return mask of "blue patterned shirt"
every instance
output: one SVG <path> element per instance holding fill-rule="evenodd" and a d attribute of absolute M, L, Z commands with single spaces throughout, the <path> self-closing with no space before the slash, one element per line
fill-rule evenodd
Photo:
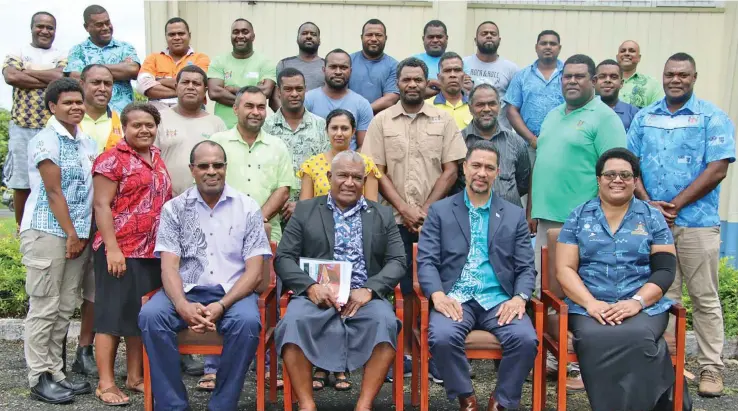
<path fill-rule="evenodd" d="M 271 248 L 265 232 L 262 214 L 256 201 L 226 185 L 218 202 L 212 210 L 205 202 L 196 187 L 192 187 L 166 203 L 162 210 L 154 254 L 159 259 L 162 252 L 169 252 L 180 257 L 179 271 L 186 293 L 196 286 L 206 286 L 221 285 L 226 293 L 245 272 L 247 259 L 256 256 L 272 257 Z"/>
<path fill-rule="evenodd" d="M 642 180 L 650 199 L 670 202 L 705 171 L 708 163 L 725 159 L 732 163 L 735 159 L 734 124 L 724 112 L 714 105 L 693 95 L 681 109 L 672 114 L 667 108 L 664 98 L 642 109 L 633 119 L 628 135 L 628 147 L 640 160 Z M 674 223 L 679 226 L 690 227 L 712 227 L 721 225 L 718 213 L 720 187 L 718 186 L 703 197 L 681 209 Z"/>
<path fill-rule="evenodd" d="M 673 237 L 662 214 L 644 201 L 634 198 L 617 231 L 612 233 L 601 206 L 599 197 L 584 203 L 573 210 L 564 224 L 558 238 L 559 243 L 577 245 L 579 249 L 579 274 L 583 282 L 595 299 L 609 303 L 626 300 L 635 295 L 648 280 L 651 274 L 650 257 L 652 245 L 673 245 Z M 659 301 L 644 310 L 650 316 L 666 312 L 674 302 L 663 296 Z M 566 298 L 570 314 L 588 315 L 585 308 Z"/>
<path fill-rule="evenodd" d="M 547 81 L 538 68 L 538 60 L 515 74 L 509 85 L 503 100 L 508 104 L 517 107 L 526 126 L 532 133 L 538 136 L 544 119 L 549 112 L 565 102 L 562 92 L 561 77 L 563 66 L 562 61 L 557 61 L 557 67 Z"/>
<path fill-rule="evenodd" d="M 70 217 L 78 237 L 82 239 L 90 238 L 93 199 L 92 166 L 97 154 L 97 144 L 78 127 L 74 137 L 55 117 L 51 117 L 44 128 L 28 142 L 28 167 L 31 192 L 25 208 L 20 230 L 34 229 L 63 238 L 67 237 L 50 208 L 48 194 L 40 175 L 38 164 L 48 159 L 59 167 L 61 172 L 61 189 L 68 206 Z"/>
<path fill-rule="evenodd" d="M 354 207 L 343 211 L 338 207 L 329 192 L 327 199 L 327 206 L 332 211 L 335 229 L 334 250 L 334 259 L 338 261 L 346 261 L 352 263 L 351 285 L 351 289 L 355 289 L 362 288 L 367 280 L 367 275 L 366 262 L 363 250 L 363 228 L 361 215 L 361 211 L 367 209 L 368 205 L 363 195 Z"/>
<path fill-rule="evenodd" d="M 489 231 L 491 196 L 485 205 L 480 207 L 474 207 L 471 203 L 465 189 L 464 194 L 465 203 L 469 211 L 470 235 L 470 248 L 466 263 L 459 278 L 449 292 L 449 296 L 455 299 L 462 304 L 474 299 L 486 310 L 490 309 L 505 301 L 510 299 L 499 283 L 489 259 L 488 234 Z"/>
<path fill-rule="evenodd" d="M 94 64 L 101 64 L 105 65 L 136 62 L 140 65 L 140 61 L 138 57 L 135 49 L 131 44 L 113 39 L 105 47 L 98 47 L 89 38 L 83 42 L 72 47 L 69 53 L 67 66 L 65 67 L 64 72 L 81 72 L 87 65 Z M 115 111 L 120 112 L 130 103 L 133 101 L 133 90 L 129 80 L 114 81 L 111 100 L 109 104 Z"/>

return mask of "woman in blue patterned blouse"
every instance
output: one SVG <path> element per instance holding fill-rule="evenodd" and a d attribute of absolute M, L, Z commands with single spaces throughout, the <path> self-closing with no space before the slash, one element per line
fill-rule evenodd
<path fill-rule="evenodd" d="M 675 379 L 667 345 L 662 336 L 668 324 L 668 310 L 673 302 L 664 297 L 675 277 L 676 258 L 672 235 L 662 214 L 646 202 L 634 197 L 634 191 L 639 184 L 640 170 L 638 159 L 623 147 L 604 152 L 596 164 L 596 176 L 599 189 L 598 196 L 574 209 L 565 223 L 559 236 L 556 254 L 556 274 L 569 303 L 569 328 L 574 336 L 573 343 L 580 365 L 582 377 L 593 411 L 638 411 L 671 409 L 670 393 Z"/>

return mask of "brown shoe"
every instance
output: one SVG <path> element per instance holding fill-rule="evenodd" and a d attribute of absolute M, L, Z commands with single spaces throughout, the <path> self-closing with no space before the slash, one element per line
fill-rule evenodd
<path fill-rule="evenodd" d="M 723 395 L 724 387 L 722 377 L 719 373 L 709 370 L 705 370 L 700 373 L 700 381 L 698 391 L 698 395 L 704 397 L 719 397 Z"/>
<path fill-rule="evenodd" d="M 579 392 L 584 391 L 585 387 L 584 386 L 583 381 L 579 372 L 572 372 L 566 381 L 566 386 L 567 392 Z"/>
<path fill-rule="evenodd" d="M 499 404 L 494 397 L 494 395 L 491 395 L 489 399 L 487 410 L 488 411 L 505 411 L 506 409 Z"/>
<path fill-rule="evenodd" d="M 459 396 L 460 411 L 478 411 L 478 409 L 477 400 L 475 394 L 464 398 L 460 397 Z"/>

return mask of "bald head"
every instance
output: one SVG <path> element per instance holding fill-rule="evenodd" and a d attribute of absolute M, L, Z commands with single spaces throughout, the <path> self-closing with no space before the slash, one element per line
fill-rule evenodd
<path fill-rule="evenodd" d="M 619 46 L 616 58 L 618 63 L 623 71 L 625 72 L 627 77 L 636 71 L 637 66 L 641 59 L 640 48 L 637 42 L 630 40 L 625 41 Z"/>

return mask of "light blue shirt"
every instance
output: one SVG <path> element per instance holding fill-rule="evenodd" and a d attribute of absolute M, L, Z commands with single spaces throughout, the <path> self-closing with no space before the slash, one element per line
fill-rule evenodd
<path fill-rule="evenodd" d="M 44 128 L 28 142 L 28 161 L 29 183 L 31 191 L 25 208 L 20 230 L 22 232 L 30 228 L 63 238 L 67 237 L 53 213 L 49 204 L 48 194 L 38 169 L 38 164 L 48 159 L 59 167 L 61 172 L 61 189 L 68 206 L 70 217 L 78 237 L 82 239 L 90 238 L 93 198 L 92 167 L 97 154 L 97 143 L 77 127 L 75 137 L 54 117 L 51 117 Z"/>
<path fill-rule="evenodd" d="M 330 112 L 336 109 L 343 109 L 349 111 L 354 115 L 357 125 L 357 131 L 366 131 L 374 116 L 370 103 L 363 97 L 357 93 L 351 90 L 342 98 L 338 100 L 334 100 L 326 95 L 322 88 L 318 88 L 309 91 L 306 95 L 304 103 L 306 110 L 315 115 L 324 119 L 327 117 Z M 356 136 L 354 135 L 351 142 L 350 147 L 353 150 L 357 149 Z"/>
<path fill-rule="evenodd" d="M 633 120 L 628 135 L 628 147 L 640 160 L 642 180 L 650 199 L 670 202 L 705 171 L 708 163 L 725 159 L 732 163 L 735 159 L 734 124 L 724 112 L 714 105 L 693 95 L 682 108 L 673 114 L 667 109 L 665 97 L 639 111 Z M 720 186 L 680 210 L 675 221 L 676 225 L 686 227 L 711 227 L 721 225 L 718 213 Z"/>
<path fill-rule="evenodd" d="M 81 72 L 87 65 L 94 64 L 100 64 L 104 65 L 126 63 L 138 63 L 140 67 L 140 62 L 135 49 L 131 44 L 113 39 L 105 47 L 97 47 L 89 38 L 83 42 L 72 47 L 69 53 L 67 66 L 65 67 L 64 72 Z M 120 113 L 127 105 L 133 101 L 133 89 L 129 80 L 114 81 L 111 100 L 109 104 L 114 110 Z"/>
<path fill-rule="evenodd" d="M 335 230 L 334 239 L 334 259 L 337 261 L 346 261 L 352 263 L 351 284 L 351 289 L 357 289 L 363 287 L 368 278 L 363 247 L 363 229 L 361 212 L 367 209 L 368 206 L 363 196 L 359 200 L 351 209 L 343 211 L 336 205 L 330 193 L 327 196 L 327 206 L 332 212 Z"/>
<path fill-rule="evenodd" d="M 154 254 L 159 259 L 162 252 L 169 252 L 180 257 L 179 273 L 186 293 L 196 286 L 208 286 L 221 285 L 226 293 L 245 272 L 246 260 L 252 257 L 261 255 L 267 258 L 272 256 L 270 244 L 265 232 L 262 214 L 258 205 L 253 199 L 226 185 L 216 206 L 211 209 L 202 198 L 197 187 L 192 187 L 166 203 L 162 210 Z"/>
<path fill-rule="evenodd" d="M 439 72 L 439 65 L 441 56 L 435 57 L 431 56 L 426 53 L 420 53 L 412 56 L 419 59 L 424 62 L 427 66 L 428 70 L 428 79 L 437 79 Z"/>
<path fill-rule="evenodd" d="M 631 203 L 618 230 L 612 233 L 601 206 L 601 200 L 597 197 L 575 208 L 564 223 L 557 242 L 579 246 L 579 266 L 578 273 L 584 284 L 596 300 L 612 303 L 630 299 L 648 280 L 651 274 L 650 263 L 651 249 L 653 245 L 673 245 L 673 237 L 662 214 L 644 201 L 634 198 Z M 666 312 L 674 302 L 663 296 L 658 302 L 646 308 L 644 312 L 651 316 Z M 570 314 L 588 315 L 586 309 L 566 298 Z"/>
<path fill-rule="evenodd" d="M 349 82 L 349 88 L 364 97 L 370 104 L 382 97 L 385 94 L 392 93 L 399 94 L 399 90 L 397 86 L 396 69 L 398 64 L 397 60 L 384 53 L 379 60 L 369 60 L 364 56 L 361 50 L 350 55 L 352 62 L 352 70 Z"/>
<path fill-rule="evenodd" d="M 510 299 L 500 284 L 489 260 L 488 238 L 490 215 L 491 195 L 485 205 L 480 207 L 474 207 L 469 200 L 467 192 L 464 190 L 464 199 L 469 212 L 470 234 L 470 248 L 466 263 L 459 278 L 449 292 L 449 296 L 455 299 L 462 304 L 471 300 L 476 300 L 485 310 L 489 310 L 501 303 Z"/>
<path fill-rule="evenodd" d="M 504 98 L 505 103 L 517 107 L 526 126 L 534 135 L 538 136 L 544 119 L 549 112 L 565 102 L 561 88 L 561 76 L 563 69 L 563 62 L 557 60 L 557 67 L 547 81 L 538 68 L 538 60 L 516 73 L 509 85 Z"/>

